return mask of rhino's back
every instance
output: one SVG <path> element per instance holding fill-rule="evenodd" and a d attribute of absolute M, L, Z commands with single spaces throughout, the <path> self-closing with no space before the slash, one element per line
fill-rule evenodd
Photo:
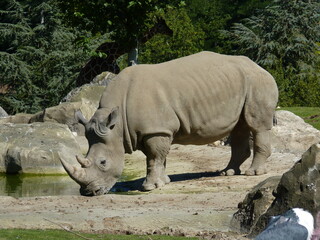
<path fill-rule="evenodd" d="M 128 73 L 131 79 L 127 96 L 127 120 L 131 135 L 136 142 L 145 135 L 160 133 L 170 135 L 174 137 L 174 142 L 188 144 L 188 143 L 201 144 L 219 139 L 230 131 L 238 121 L 245 99 L 247 84 L 246 79 L 242 76 L 241 68 L 237 67 L 235 63 L 229 64 L 228 57 L 222 56 L 222 59 L 217 57 L 222 55 L 207 53 L 202 53 L 160 64 L 152 65 L 141 65 L 130 68 Z"/>

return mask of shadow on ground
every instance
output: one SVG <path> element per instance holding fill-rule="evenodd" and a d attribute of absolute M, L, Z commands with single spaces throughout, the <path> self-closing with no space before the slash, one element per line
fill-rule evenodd
<path fill-rule="evenodd" d="M 178 182 L 203 178 L 204 177 L 215 177 L 220 176 L 220 172 L 201 172 L 197 173 L 186 173 L 169 175 L 171 182 Z M 111 192 L 121 192 L 138 191 L 142 191 L 141 187 L 145 178 L 140 178 L 138 179 L 130 181 L 118 182 L 117 182 L 111 190 Z"/>

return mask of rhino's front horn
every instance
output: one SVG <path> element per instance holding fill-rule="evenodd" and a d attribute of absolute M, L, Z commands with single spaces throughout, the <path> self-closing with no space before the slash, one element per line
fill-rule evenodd
<path fill-rule="evenodd" d="M 71 178 L 79 184 L 81 184 L 79 185 L 85 184 L 88 182 L 87 179 L 87 175 L 84 169 L 79 167 L 73 166 L 63 159 L 59 153 L 58 152 L 59 158 L 64 168 Z"/>

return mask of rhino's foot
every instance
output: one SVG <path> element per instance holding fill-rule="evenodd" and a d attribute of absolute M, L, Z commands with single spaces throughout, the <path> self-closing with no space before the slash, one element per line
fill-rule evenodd
<path fill-rule="evenodd" d="M 171 182 L 171 178 L 170 180 L 169 176 L 165 175 L 164 177 L 164 181 L 166 185 L 167 184 Z"/>
<path fill-rule="evenodd" d="M 143 184 L 142 185 L 142 190 L 145 191 L 149 191 L 154 190 L 154 189 L 163 187 L 166 184 L 170 182 L 170 178 L 166 175 L 161 178 L 161 179 L 159 178 L 155 180 L 151 180 L 147 178 L 145 180 Z"/>
<path fill-rule="evenodd" d="M 256 169 L 254 168 L 248 168 L 250 169 L 246 170 L 245 175 L 249 176 L 260 175 L 266 174 L 267 172 L 266 168 L 262 167 Z"/>
<path fill-rule="evenodd" d="M 149 183 L 151 182 L 145 180 L 145 181 L 142 186 L 142 190 L 145 191 L 149 191 L 154 190 L 154 189 L 163 187 L 165 184 L 166 183 L 161 180 L 159 180 L 153 183 Z"/>
<path fill-rule="evenodd" d="M 220 176 L 227 176 L 240 175 L 241 172 L 240 169 L 237 169 L 227 168 L 221 171 L 220 172 Z"/>

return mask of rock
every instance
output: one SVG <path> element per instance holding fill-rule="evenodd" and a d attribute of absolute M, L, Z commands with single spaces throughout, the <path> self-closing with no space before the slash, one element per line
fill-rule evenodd
<path fill-rule="evenodd" d="M 7 117 L 8 117 L 8 115 L 6 111 L 0 106 L 0 118 Z"/>
<path fill-rule="evenodd" d="M 291 169 L 280 177 L 275 176 L 267 179 L 256 186 L 248 193 L 243 201 L 239 203 L 238 208 L 239 209 L 234 215 L 231 222 L 234 231 L 245 233 L 250 233 L 249 236 L 253 237 L 263 230 L 266 226 L 271 216 L 280 215 L 290 209 L 296 207 L 306 209 L 315 215 L 320 209 L 320 143 L 312 145 L 303 155 L 301 159 L 295 163 Z"/>
<path fill-rule="evenodd" d="M 13 116 L 9 116 L 1 119 L 1 107 L 0 110 L 0 123 L 22 123 L 45 122 L 54 122 L 68 125 L 71 130 L 76 132 L 80 135 L 83 135 L 84 131 L 82 125 L 76 123 L 74 116 L 75 111 L 80 110 L 87 119 L 91 118 L 98 107 L 101 96 L 107 84 L 117 75 L 109 72 L 104 72 L 94 78 L 90 84 L 86 84 L 82 86 L 71 91 L 62 101 L 59 105 L 47 108 L 43 111 L 39 112 L 35 114 L 25 114 L 21 113 Z"/>
<path fill-rule="evenodd" d="M 30 119 L 29 123 L 36 122 L 52 122 L 64 124 L 68 125 L 69 129 L 73 132 L 77 132 L 78 135 L 84 135 L 84 127 L 76 121 L 75 116 L 76 111 L 80 110 L 87 119 L 91 118 L 98 106 L 89 101 L 85 103 L 85 99 L 82 99 L 82 101 L 74 102 L 68 102 L 62 103 L 56 106 L 48 108 L 43 111 L 36 114 Z"/>
<path fill-rule="evenodd" d="M 255 236 L 265 228 L 271 216 L 280 215 L 291 208 L 302 208 L 309 211 L 315 216 L 320 209 L 320 143 L 312 145 L 302 156 L 302 159 L 295 164 L 289 171 L 283 174 L 274 194 L 275 198 L 271 205 L 266 212 L 260 216 L 256 224 L 252 230 L 250 236 Z"/>
<path fill-rule="evenodd" d="M 216 147 L 220 146 L 224 146 L 225 144 L 226 143 L 222 140 L 217 140 L 219 141 L 216 141 L 212 143 L 208 144 L 208 146 Z"/>
<path fill-rule="evenodd" d="M 280 111 L 276 111 L 277 125 L 273 127 L 272 132 L 272 146 L 274 151 L 281 152 L 289 152 L 294 153 L 300 156 L 312 145 L 320 141 L 320 131 L 316 129 L 309 124 L 305 123 L 303 119 L 288 111 L 278 110 Z"/>
<path fill-rule="evenodd" d="M 102 72 L 102 73 L 98 75 L 92 80 L 91 84 L 96 84 L 102 86 L 107 86 L 110 81 L 118 75 L 111 72 Z"/>
<path fill-rule="evenodd" d="M 239 209 L 233 216 L 231 222 L 232 230 L 242 233 L 249 233 L 253 227 L 254 228 L 256 223 L 261 215 L 265 213 L 275 198 L 273 195 L 273 192 L 276 188 L 280 180 L 281 176 L 274 176 L 267 179 L 257 185 L 248 193 L 243 201 L 239 203 L 238 208 Z"/>
<path fill-rule="evenodd" d="M 113 78 L 118 75 L 110 72 L 103 72 L 95 77 L 90 84 L 85 84 L 82 86 L 74 89 L 70 92 L 67 95 L 67 96 L 62 99 L 62 102 L 70 102 L 81 101 L 83 98 L 95 103 L 98 104 L 99 101 L 101 96 L 104 89 Z"/>
<path fill-rule="evenodd" d="M 68 102 L 76 102 L 83 101 L 86 103 L 88 103 L 96 105 L 98 107 L 99 102 L 102 94 L 105 88 L 105 86 L 94 85 L 86 84 L 76 89 L 72 92 Z"/>
<path fill-rule="evenodd" d="M 21 124 L 25 123 L 25 124 L 30 122 L 30 119 L 35 115 L 31 114 L 19 113 L 15 115 L 2 118 L 0 118 L 0 124 L 5 123 L 21 123 Z"/>
<path fill-rule="evenodd" d="M 75 155 L 80 155 L 81 153 L 80 149 L 73 135 L 66 125 L 54 123 L 40 123 L 27 124 L 0 124 L 0 172 L 7 173 L 20 173 L 43 174 L 60 174 L 65 172 L 58 157 L 58 152 L 64 155 L 67 160 L 72 164 L 76 164 Z"/>

